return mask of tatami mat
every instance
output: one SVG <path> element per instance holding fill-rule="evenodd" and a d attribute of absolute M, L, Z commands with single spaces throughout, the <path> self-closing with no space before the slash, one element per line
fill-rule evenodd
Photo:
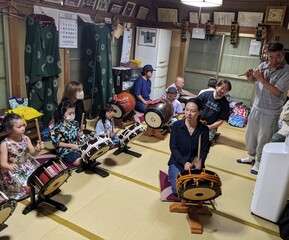
<path fill-rule="evenodd" d="M 62 185 L 61 192 L 52 198 L 64 204 L 68 209 L 65 213 L 41 203 L 41 209 L 34 210 L 26 215 L 21 214 L 23 209 L 30 199 L 25 200 L 19 203 L 15 212 L 6 222 L 8 227 L 0 233 L 0 239 L 39 239 L 43 240 L 68 239 L 92 239 L 125 240 L 138 239 L 142 240 L 161 239 L 169 240 L 206 239 L 224 240 L 229 239 L 250 239 L 259 240 L 279 239 L 277 225 L 251 214 L 250 209 L 252 195 L 254 188 L 256 176 L 250 174 L 250 165 L 236 164 L 236 158 L 247 156 L 244 143 L 245 129 L 237 129 L 226 124 L 218 129 L 221 135 L 216 144 L 211 148 L 207 161 L 207 168 L 217 173 L 221 177 L 223 195 L 216 199 L 217 209 L 211 217 L 201 215 L 200 220 L 204 227 L 204 231 L 202 235 L 191 234 L 186 213 L 171 213 L 169 210 L 170 202 L 160 202 L 159 170 L 167 171 L 167 162 L 170 154 L 169 147 L 169 133 L 163 141 L 154 137 L 142 136 L 129 144 L 131 150 L 142 154 L 141 158 L 137 158 L 125 153 L 114 155 L 111 149 L 97 160 L 103 164 L 98 166 L 111 174 L 105 178 L 90 172 L 77 173 L 73 172 L 67 182 Z M 47 149 L 51 148 L 47 142 Z"/>

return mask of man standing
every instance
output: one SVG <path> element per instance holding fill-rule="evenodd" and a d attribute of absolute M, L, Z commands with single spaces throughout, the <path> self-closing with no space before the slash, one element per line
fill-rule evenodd
<path fill-rule="evenodd" d="M 197 97 L 202 101 L 204 108 L 201 115 L 201 120 L 205 121 L 210 131 L 209 136 L 210 142 L 214 137 L 217 131 L 217 128 L 223 124 L 223 122 L 228 120 L 230 113 L 229 103 L 226 97 L 226 94 L 232 89 L 231 84 L 229 80 L 220 80 L 216 85 L 216 90 L 214 91 L 208 91 L 204 92 Z"/>
<path fill-rule="evenodd" d="M 252 174 L 258 174 L 262 151 L 265 144 L 270 142 L 270 140 L 277 128 L 278 119 L 285 101 L 288 88 L 289 88 L 289 65 L 284 61 L 285 54 L 283 44 L 274 42 L 276 43 L 269 43 L 267 48 L 268 54 L 268 61 L 260 64 L 255 71 L 251 69 L 246 72 L 247 80 L 256 84 L 256 95 L 250 115 L 249 115 L 245 138 L 249 156 L 241 159 L 237 159 L 237 163 L 245 163 L 250 164 L 256 159 L 255 163 L 251 171 Z"/>
<path fill-rule="evenodd" d="M 217 79 L 215 77 L 211 77 L 208 81 L 207 87 L 209 88 L 205 89 L 200 90 L 200 91 L 198 95 L 202 94 L 203 92 L 210 91 L 214 91 L 216 89 Z"/>

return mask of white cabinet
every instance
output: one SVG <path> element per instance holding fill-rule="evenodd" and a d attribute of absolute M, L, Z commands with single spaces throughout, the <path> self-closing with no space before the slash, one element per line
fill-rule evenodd
<path fill-rule="evenodd" d="M 142 67 L 147 64 L 151 64 L 156 71 L 154 72 L 152 77 L 150 78 L 152 82 L 152 91 L 150 97 L 153 100 L 159 99 L 164 93 L 166 87 L 168 68 L 170 50 L 172 33 L 170 30 L 151 28 L 137 27 L 136 35 L 135 58 L 137 60 L 142 60 Z"/>

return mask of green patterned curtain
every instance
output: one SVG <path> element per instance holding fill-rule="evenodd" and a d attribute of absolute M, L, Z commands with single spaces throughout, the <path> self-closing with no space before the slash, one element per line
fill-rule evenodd
<path fill-rule="evenodd" d="M 114 94 L 114 89 L 112 73 L 112 66 L 111 43 L 111 29 L 109 25 L 104 24 L 96 25 L 90 24 L 84 26 L 83 30 L 82 41 L 82 45 L 84 62 L 83 70 L 84 74 L 84 78 L 83 82 L 85 94 L 91 96 L 91 106 L 90 117 L 96 117 L 104 104 L 111 101 Z"/>
<path fill-rule="evenodd" d="M 25 75 L 27 94 L 29 98 L 29 105 L 35 109 L 43 113 L 42 123 L 44 128 L 47 128 L 53 116 L 53 113 L 57 106 L 58 75 L 60 74 L 61 70 L 57 31 L 55 25 L 49 26 L 42 26 L 32 17 L 28 16 L 26 20 L 26 32 L 25 55 Z"/>

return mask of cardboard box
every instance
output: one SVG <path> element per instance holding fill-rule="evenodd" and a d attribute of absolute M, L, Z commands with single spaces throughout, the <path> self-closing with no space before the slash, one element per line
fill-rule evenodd
<path fill-rule="evenodd" d="M 133 63 L 130 62 L 126 63 L 120 63 L 120 66 L 126 67 L 132 69 L 137 69 L 138 68 L 138 64 L 137 63 Z"/>

